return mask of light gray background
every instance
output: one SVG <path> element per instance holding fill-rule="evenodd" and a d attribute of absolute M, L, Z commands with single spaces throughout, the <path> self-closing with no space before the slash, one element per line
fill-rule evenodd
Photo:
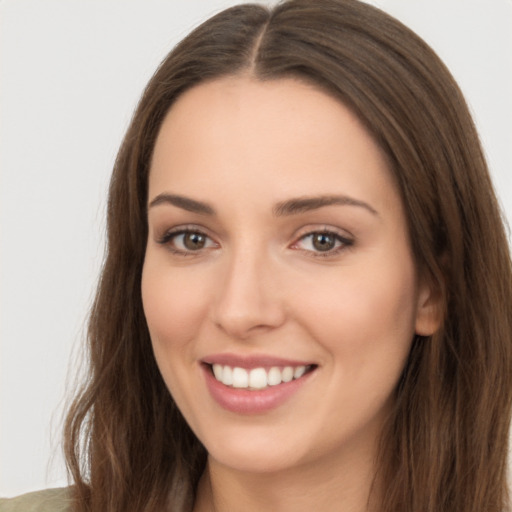
<path fill-rule="evenodd" d="M 79 367 L 79 346 L 102 255 L 106 188 L 115 154 L 140 93 L 160 60 L 190 29 L 215 11 L 238 2 L 226 0 L 87 0 L 0 0 L 0 234 L 1 238 L 0 381 L 0 495 L 6 496 L 67 483 L 59 445 L 63 405 Z M 371 1 L 406 23 L 428 41 L 448 64 L 469 100 L 487 153 L 495 184 L 510 221 L 512 217 L 512 61 L 512 0 L 375 0 Z"/>

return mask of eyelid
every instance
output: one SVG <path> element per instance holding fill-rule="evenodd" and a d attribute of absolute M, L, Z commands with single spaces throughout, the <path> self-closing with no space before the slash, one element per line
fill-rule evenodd
<path fill-rule="evenodd" d="M 295 241 L 291 244 L 290 248 L 304 252 L 313 257 L 330 257 L 338 255 L 339 253 L 348 249 L 354 245 L 355 241 L 353 236 L 345 231 L 331 226 L 322 225 L 320 226 L 309 226 L 301 229 L 294 239 Z M 308 237 L 315 235 L 316 234 L 326 234 L 334 236 L 340 244 L 329 250 L 325 251 L 317 251 L 298 247 L 299 243 Z"/>
<path fill-rule="evenodd" d="M 219 245 L 209 233 L 208 230 L 200 226 L 195 224 L 191 225 L 181 225 L 173 227 L 164 231 L 163 235 L 156 236 L 156 242 L 167 247 L 174 254 L 185 256 L 197 256 L 207 250 L 212 249 L 212 247 L 205 247 L 194 251 L 194 250 L 179 249 L 171 244 L 172 240 L 180 235 L 183 235 L 189 233 L 196 233 L 201 235 L 213 242 L 214 246 L 218 247 Z"/>
<path fill-rule="evenodd" d="M 155 238 L 158 243 L 165 243 L 165 240 L 169 238 L 178 234 L 190 232 L 197 232 L 209 237 L 207 230 L 201 226 L 194 224 L 185 224 L 171 227 L 164 230 L 160 230 L 162 234 L 155 233 Z"/>
<path fill-rule="evenodd" d="M 346 231 L 330 226 L 322 225 L 316 226 L 307 226 L 300 229 L 296 234 L 292 243 L 288 247 L 294 250 L 298 250 L 313 257 L 331 257 L 353 246 L 355 241 L 353 236 Z M 166 246 L 172 252 L 178 255 L 187 256 L 197 256 L 208 250 L 221 246 L 210 233 L 208 229 L 196 224 L 187 224 L 185 225 L 179 225 L 165 230 L 162 235 L 156 236 L 155 240 L 158 244 Z M 210 245 L 196 250 L 188 249 L 181 249 L 171 244 L 172 240 L 180 235 L 188 234 L 186 233 L 197 233 L 207 238 L 211 243 Z M 298 245 L 308 237 L 311 237 L 316 234 L 324 234 L 333 236 L 338 243 L 331 249 L 324 251 L 303 248 Z"/>

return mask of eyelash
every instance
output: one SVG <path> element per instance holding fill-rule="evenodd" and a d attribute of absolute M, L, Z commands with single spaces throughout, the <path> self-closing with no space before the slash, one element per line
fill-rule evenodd
<path fill-rule="evenodd" d="M 328 228 L 318 229 L 306 233 L 299 237 L 297 241 L 292 244 L 292 248 L 307 253 L 313 257 L 327 258 L 336 256 L 340 253 L 348 249 L 354 245 L 354 240 L 345 236 L 343 236 L 335 230 Z M 335 243 L 339 244 L 333 248 L 323 251 L 303 249 L 296 246 L 301 242 L 318 235 L 322 235 L 334 238 Z"/>
<path fill-rule="evenodd" d="M 169 230 L 163 234 L 164 235 L 157 240 L 158 244 L 164 245 L 173 253 L 180 256 L 188 257 L 192 256 L 196 256 L 205 249 L 198 249 L 197 251 L 191 250 L 185 250 L 179 249 L 173 245 L 173 241 L 180 235 L 194 234 L 199 235 L 203 237 L 208 240 L 212 241 L 211 237 L 202 230 L 194 226 L 188 227 L 185 226 Z"/>
<path fill-rule="evenodd" d="M 292 249 L 301 251 L 313 257 L 327 258 L 335 256 L 353 246 L 354 240 L 341 235 L 334 230 L 325 228 L 310 231 L 300 236 L 291 246 Z M 213 241 L 210 236 L 203 231 L 194 226 L 189 227 L 181 227 L 167 231 L 164 235 L 157 240 L 159 244 L 167 246 L 170 251 L 177 255 L 187 257 L 196 256 L 209 247 L 201 248 L 197 250 L 183 250 L 175 247 L 172 242 L 180 235 L 195 234 L 203 237 L 208 240 Z M 335 241 L 339 245 L 325 251 L 319 251 L 304 249 L 296 246 L 301 242 L 316 235 L 322 235 L 330 237 L 334 237 Z M 213 242 L 216 246 L 216 242 Z"/>

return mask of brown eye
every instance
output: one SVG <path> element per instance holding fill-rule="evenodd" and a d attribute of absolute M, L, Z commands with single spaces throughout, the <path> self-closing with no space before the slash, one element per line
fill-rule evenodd
<path fill-rule="evenodd" d="M 291 247 L 311 253 L 311 255 L 324 256 L 334 256 L 344 249 L 353 245 L 354 241 L 339 234 L 333 231 L 314 231 L 303 236 Z"/>
<path fill-rule="evenodd" d="M 184 229 L 177 231 L 172 231 L 165 234 L 158 242 L 159 243 L 168 247 L 173 253 L 184 255 L 195 253 L 199 253 L 206 250 L 215 248 L 219 246 L 206 234 L 195 230 Z"/>
<path fill-rule="evenodd" d="M 323 252 L 331 250 L 336 246 L 336 235 L 329 233 L 316 233 L 312 235 L 312 244 L 314 248 L 318 251 Z"/>
<path fill-rule="evenodd" d="M 206 236 L 200 233 L 194 232 L 183 233 L 183 246 L 188 250 L 194 251 L 199 250 L 204 248 L 206 244 L 207 238 Z"/>

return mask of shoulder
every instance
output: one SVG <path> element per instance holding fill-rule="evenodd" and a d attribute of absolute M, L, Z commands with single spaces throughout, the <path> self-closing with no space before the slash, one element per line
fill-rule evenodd
<path fill-rule="evenodd" d="M 70 488 L 59 488 L 57 489 L 51 489 L 33 492 L 9 499 L 0 498 L 0 512 L 71 512 L 71 495 Z"/>

